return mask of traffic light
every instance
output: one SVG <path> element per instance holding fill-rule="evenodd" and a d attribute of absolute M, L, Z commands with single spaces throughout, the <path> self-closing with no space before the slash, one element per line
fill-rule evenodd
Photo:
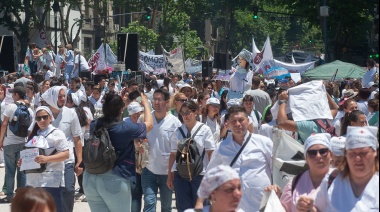
<path fill-rule="evenodd" d="M 258 19 L 258 7 L 257 6 L 253 6 L 252 11 L 253 9 L 253 17 L 254 19 Z"/>
<path fill-rule="evenodd" d="M 150 7 L 146 7 L 148 8 L 145 8 L 146 12 L 146 21 L 149 21 L 151 18 L 151 13 L 152 9 Z"/>

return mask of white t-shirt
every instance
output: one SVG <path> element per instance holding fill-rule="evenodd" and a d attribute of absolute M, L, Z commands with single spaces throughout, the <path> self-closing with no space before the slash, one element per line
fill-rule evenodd
<path fill-rule="evenodd" d="M 154 122 L 153 128 L 146 136 L 149 146 L 149 161 L 146 167 L 155 174 L 160 175 L 168 175 L 168 166 L 171 149 L 171 140 L 172 135 L 176 130 L 177 128 L 181 126 L 181 122 L 176 117 L 169 113 L 167 116 L 158 123 L 155 116 L 153 110 L 152 114 Z"/>
<path fill-rule="evenodd" d="M 272 120 L 272 121 L 268 123 L 262 124 L 259 130 L 258 129 L 258 134 L 265 136 L 271 139 L 273 139 L 273 127 L 277 125 L 276 120 Z"/>
<path fill-rule="evenodd" d="M 337 212 L 340 211 L 365 212 L 379 211 L 379 174 L 377 171 L 373 176 L 366 186 L 362 193 L 360 197 L 355 197 L 352 188 L 349 177 L 342 178 L 342 176 L 338 175 L 331 184 L 329 189 L 328 184 L 329 175 L 326 175 L 321 184 L 320 189 L 315 198 L 314 205 L 321 211 Z"/>
<path fill-rule="evenodd" d="M 78 61 L 80 60 L 80 66 L 81 71 L 85 71 L 90 69 L 89 68 L 88 64 L 86 60 L 83 56 L 84 55 L 80 55 L 80 59 L 79 58 L 79 55 L 76 55 L 75 58 L 74 63 L 77 64 L 78 64 Z M 78 68 L 74 69 L 77 71 L 78 71 Z"/>
<path fill-rule="evenodd" d="M 45 76 L 45 80 L 50 80 L 50 78 L 54 76 L 54 74 L 51 70 L 47 70 L 49 71 L 46 71 Z"/>
<path fill-rule="evenodd" d="M 5 135 L 3 145 L 5 146 L 14 144 L 18 144 L 25 143 L 26 139 L 26 137 L 21 137 L 14 135 L 10 129 L 9 128 L 10 122 L 13 120 L 16 109 L 17 111 L 17 106 L 15 103 L 11 103 L 11 104 L 5 106 L 5 110 L 3 113 L 4 116 L 9 117 L 7 129 L 7 131 Z M 34 119 L 34 114 L 32 109 L 28 108 L 28 110 L 32 120 Z"/>
<path fill-rule="evenodd" d="M 64 161 L 60 162 L 51 162 L 47 163 L 46 170 L 41 173 L 28 173 L 26 178 L 27 182 L 26 181 L 27 186 L 38 187 L 52 187 L 56 188 L 65 186 L 64 179 Z M 69 149 L 69 143 L 66 139 L 64 134 L 61 130 L 57 129 L 51 125 L 43 132 L 38 132 L 37 135 L 44 136 L 49 144 L 49 148 L 53 148 L 57 150 L 57 152 L 61 152 Z"/>
<path fill-rule="evenodd" d="M 256 110 L 258 114 L 258 118 L 260 119 L 257 119 L 256 115 L 254 110 L 253 109 L 249 115 L 250 118 L 252 119 L 254 128 L 254 133 L 257 134 L 258 134 L 259 128 L 260 130 L 261 122 L 262 114 L 258 111 Z"/>
<path fill-rule="evenodd" d="M 200 129 L 195 135 L 194 137 L 194 141 L 195 141 L 200 154 L 202 154 L 205 149 L 205 154 L 203 160 L 203 170 L 200 174 L 200 175 L 204 175 L 208 166 L 210 159 L 208 156 L 207 151 L 211 151 L 215 150 L 216 146 L 214 139 L 213 134 L 208 126 L 204 124 Z M 173 134 L 171 138 L 171 151 L 172 153 L 176 153 L 178 149 L 177 145 L 177 141 L 181 140 L 184 138 L 178 128 Z M 197 122 L 194 126 L 191 131 L 191 135 L 192 137 L 202 123 L 201 122 Z M 186 125 L 184 123 L 181 127 L 181 128 L 186 136 L 188 132 Z M 174 163 L 172 169 L 172 171 L 176 171 L 176 163 Z"/>
<path fill-rule="evenodd" d="M 210 127 L 211 132 L 213 132 L 213 136 L 215 143 L 219 143 L 220 141 L 220 128 L 221 130 L 219 123 L 217 122 L 217 118 L 213 118 L 215 119 L 213 120 L 207 116 L 206 119 L 206 120 L 205 124 Z M 200 118 L 200 122 L 204 123 L 203 122 L 201 114 L 199 117 Z"/>

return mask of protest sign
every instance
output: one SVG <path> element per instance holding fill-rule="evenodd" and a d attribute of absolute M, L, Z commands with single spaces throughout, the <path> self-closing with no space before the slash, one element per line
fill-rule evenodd
<path fill-rule="evenodd" d="M 141 61 L 143 62 L 148 66 L 152 68 L 154 70 L 160 69 L 164 68 L 165 70 L 165 63 L 164 56 L 162 55 L 153 55 L 149 53 L 145 53 L 141 51 L 140 51 L 139 55 L 140 59 L 140 63 Z"/>
<path fill-rule="evenodd" d="M 21 163 L 20 171 L 35 169 L 37 169 L 41 168 L 41 165 L 34 160 L 39 154 L 39 148 L 30 148 L 28 149 L 27 149 L 20 151 L 20 157 L 22 160 L 22 165 Z"/>

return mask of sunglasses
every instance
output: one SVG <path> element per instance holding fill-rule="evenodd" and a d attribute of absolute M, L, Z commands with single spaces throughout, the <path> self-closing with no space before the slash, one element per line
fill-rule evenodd
<path fill-rule="evenodd" d="M 182 103 L 186 102 L 188 100 L 186 99 L 176 99 L 176 101 L 178 101 Z"/>
<path fill-rule="evenodd" d="M 318 153 L 323 157 L 326 157 L 329 151 L 329 149 L 327 148 L 322 148 L 324 149 L 312 150 L 308 150 L 307 153 L 309 156 L 309 157 L 314 158 L 316 157 Z"/>
<path fill-rule="evenodd" d="M 43 115 L 45 116 L 37 116 L 36 115 L 35 120 L 38 122 L 42 120 L 47 120 L 49 116 L 47 115 Z"/>
<path fill-rule="evenodd" d="M 191 114 L 193 112 L 195 111 L 193 111 L 189 110 L 185 112 L 181 112 L 179 113 L 183 116 L 187 116 Z"/>

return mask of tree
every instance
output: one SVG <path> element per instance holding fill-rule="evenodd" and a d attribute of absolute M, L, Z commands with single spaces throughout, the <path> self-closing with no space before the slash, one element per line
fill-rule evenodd
<path fill-rule="evenodd" d="M 144 51 L 147 43 L 146 43 L 148 40 L 148 50 L 153 49 L 155 48 L 157 41 L 158 35 L 154 30 L 150 29 L 147 30 L 146 26 L 138 24 L 140 23 L 136 21 L 131 23 L 130 23 L 128 27 L 126 28 L 122 27 L 121 30 L 121 32 L 126 33 L 137 33 L 139 36 L 140 44 L 139 49 L 142 51 Z M 148 35 L 147 33 L 148 31 Z M 144 49 L 143 47 L 144 45 Z"/>

